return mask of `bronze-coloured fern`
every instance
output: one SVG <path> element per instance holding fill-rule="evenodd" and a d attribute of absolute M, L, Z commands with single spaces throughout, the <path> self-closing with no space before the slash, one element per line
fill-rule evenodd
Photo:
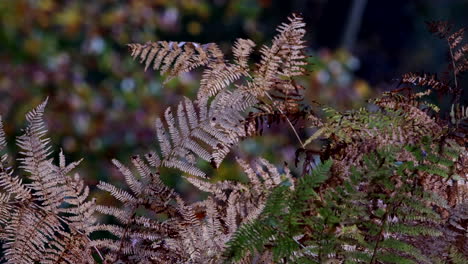
<path fill-rule="evenodd" d="M 306 75 L 305 24 L 300 16 L 293 14 L 286 23 L 279 26 L 271 44 L 260 48 L 260 60 L 256 63 L 249 61 L 256 44 L 245 38 L 234 42 L 231 61 L 215 43 L 175 42 L 162 41 L 128 45 L 132 56 L 145 66 L 169 75 L 167 81 L 185 72 L 203 68 L 199 89 L 195 99 L 186 98 L 155 121 L 158 148 L 147 153 L 133 156 L 130 167 L 117 160 L 112 161 L 125 180 L 125 186 L 101 182 L 96 187 L 114 198 L 118 205 L 96 205 L 78 174 L 71 174 L 81 161 L 67 164 L 61 151 L 55 164 L 43 117 L 47 100 L 26 115 L 28 125 L 17 141 L 21 157 L 17 160 L 24 177 L 16 173 L 6 152 L 7 142 L 0 117 L 0 236 L 2 260 L 10 263 L 382 263 L 466 263 L 468 254 L 466 231 L 468 220 L 468 160 L 466 127 L 467 109 L 459 104 L 463 91 L 456 79 L 467 70 L 467 47 L 462 44 L 464 29 L 452 33 L 450 24 L 443 22 L 429 22 L 429 29 L 449 44 L 451 81 L 439 80 L 435 75 L 410 73 L 403 75 L 402 84 L 430 87 L 418 93 L 405 86 L 370 100 L 368 106 L 357 110 L 339 111 L 329 107 L 318 109 L 304 98 L 304 90 L 297 78 Z M 262 135 L 273 123 L 292 130 L 297 139 L 295 164 L 278 166 L 258 156 L 253 161 L 237 157 L 237 162 L 247 179 L 217 181 L 203 170 L 200 161 L 218 168 L 233 148 L 246 138 Z M 160 180 L 166 168 L 174 168 L 182 173 L 182 178 L 208 197 L 198 201 L 190 201 Z M 450 114 L 441 116 L 439 107 L 426 99 L 433 91 L 454 96 Z M 95 221 L 96 216 L 109 218 L 111 222 Z M 311 130 L 308 140 L 301 140 Z"/>
<path fill-rule="evenodd" d="M 71 171 L 79 165 L 80 161 L 67 164 L 63 152 L 59 153 L 59 164 L 55 165 L 51 156 L 50 140 L 45 137 L 46 131 L 43 120 L 43 115 L 47 100 L 27 114 L 26 118 L 29 123 L 22 136 L 17 139 L 17 145 L 21 150 L 20 169 L 26 173 L 27 178 L 19 177 L 8 164 L 8 157 L 5 153 L 1 159 L 0 170 L 0 212 L 0 218 L 1 228 L 0 237 L 3 247 L 3 258 L 9 263 L 93 263 L 92 253 L 100 253 L 92 247 L 89 236 L 94 222 L 94 200 L 87 201 L 89 190 L 80 178 L 78 174 L 70 175 Z M 0 152 L 6 147 L 5 135 L 0 121 Z M 22 183 L 27 179 L 27 183 Z"/>
<path fill-rule="evenodd" d="M 452 96 L 452 104 L 459 104 L 463 94 L 463 89 L 459 84 L 459 76 L 468 71 L 468 43 L 464 43 L 464 37 L 466 28 L 460 28 L 459 30 L 453 31 L 453 25 L 446 21 L 430 21 L 426 22 L 428 30 L 436 36 L 446 41 L 449 52 L 449 60 L 448 71 L 452 73 L 452 76 L 445 76 L 444 79 L 439 79 L 435 74 L 417 73 L 407 73 L 403 75 L 401 80 L 402 82 L 419 86 L 426 86 L 438 91 L 449 92 Z"/>

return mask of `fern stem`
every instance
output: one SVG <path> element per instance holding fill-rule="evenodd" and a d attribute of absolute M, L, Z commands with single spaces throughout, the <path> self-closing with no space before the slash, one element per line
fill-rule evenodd
<path fill-rule="evenodd" d="M 377 253 L 377 251 L 379 247 L 379 245 L 382 239 L 381 238 L 385 229 L 386 222 L 387 218 L 387 214 L 386 212 L 383 216 L 383 218 L 384 218 L 382 223 L 381 230 L 380 230 L 378 235 L 378 239 L 375 245 L 373 252 L 372 257 L 369 263 L 369 264 L 373 264 L 375 260 Z"/>
<path fill-rule="evenodd" d="M 69 225 L 68 221 L 60 216 L 57 215 L 57 218 L 67 224 L 70 228 L 75 230 L 78 233 L 86 237 L 86 238 L 90 243 L 91 241 L 91 239 L 86 235 L 82 232 L 76 228 L 70 225 Z M 96 246 L 92 246 L 93 248 L 96 252 L 100 258 L 101 261 L 104 261 L 104 258 L 102 254 Z"/>
<path fill-rule="evenodd" d="M 312 256 L 313 256 L 312 252 L 306 247 L 296 239 L 297 238 L 292 237 L 295 242 L 308 253 Z"/>
<path fill-rule="evenodd" d="M 301 147 L 305 149 L 305 146 L 303 142 L 299 136 L 297 132 L 292 123 L 284 112 L 273 104 L 272 104 L 286 119 L 288 123 L 295 135 L 301 145 Z M 266 96 L 272 101 L 274 101 L 272 97 L 267 93 L 266 92 Z"/>
<path fill-rule="evenodd" d="M 458 87 L 457 75 L 456 70 L 456 66 L 454 58 L 452 47 L 450 42 L 447 37 L 446 39 L 448 44 L 450 56 L 451 57 L 450 60 L 451 60 L 453 76 L 454 80 L 454 84 L 455 88 L 454 89 L 454 96 L 452 100 L 452 104 L 456 104 L 459 102 L 460 96 L 460 91 Z"/>

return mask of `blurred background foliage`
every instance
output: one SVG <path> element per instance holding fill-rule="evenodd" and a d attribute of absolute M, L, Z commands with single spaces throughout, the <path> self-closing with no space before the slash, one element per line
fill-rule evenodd
<path fill-rule="evenodd" d="M 206 42 L 217 42 L 229 55 L 231 45 L 237 37 L 253 39 L 259 45 L 268 43 L 275 33 L 275 28 L 292 12 L 302 13 L 306 21 L 313 73 L 300 81 L 307 87 L 306 97 L 308 101 L 315 101 L 344 110 L 362 105 L 365 100 L 382 91 L 395 87 L 394 78 L 407 71 L 441 71 L 445 65 L 445 46 L 425 31 L 424 20 L 447 19 L 459 26 L 467 26 L 468 1 L 416 0 L 374 1 L 356 0 L 350 1 L 328 0 L 177 0 L 100 0 L 90 1 L 68 0 L 0 0 L 0 113 L 3 117 L 11 148 L 14 153 L 14 139 L 24 125 L 24 114 L 49 96 L 46 119 L 54 147 L 61 146 L 72 160 L 85 157 L 79 173 L 93 186 L 100 180 L 117 182 L 123 179 L 112 166 L 110 160 L 116 158 L 126 162 L 132 154 L 142 154 L 155 146 L 154 120 L 169 106 L 173 106 L 185 95 L 192 98 L 198 86 L 199 72 L 186 74 L 163 87 L 160 75 L 152 71 L 144 72 L 142 66 L 132 60 L 127 51 L 126 43 L 162 40 Z M 245 156 L 265 155 L 270 160 L 293 163 L 295 150 L 299 145 L 284 126 L 267 131 L 261 141 L 247 140 L 241 147 Z M 217 173 L 216 179 L 232 178 L 235 165 L 226 162 Z M 191 187 L 168 176 L 165 180 L 181 189 Z M 361 15 L 354 7 L 361 5 Z"/>

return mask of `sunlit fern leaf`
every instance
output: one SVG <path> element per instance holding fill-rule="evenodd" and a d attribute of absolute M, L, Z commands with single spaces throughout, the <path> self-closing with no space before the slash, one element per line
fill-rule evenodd
<path fill-rule="evenodd" d="M 159 179 L 158 173 L 152 172 L 149 166 L 137 156 L 133 156 L 131 161 L 137 170 L 140 177 L 138 177 L 127 167 L 115 159 L 113 162 L 119 171 L 124 175 L 126 183 L 130 188 L 132 193 L 126 191 L 107 183 L 101 182 L 97 187 L 109 193 L 123 204 L 122 208 L 110 206 L 100 205 L 95 208 L 101 213 L 115 217 L 122 226 L 114 225 L 98 225 L 92 230 L 97 231 L 104 231 L 110 233 L 118 239 L 101 239 L 95 240 L 91 243 L 97 247 L 102 248 L 108 251 L 108 259 L 124 261 L 133 258 L 143 261 L 148 261 L 157 256 L 156 250 L 151 248 L 151 244 L 156 243 L 158 237 L 163 236 L 168 236 L 168 232 L 177 227 L 169 222 L 165 223 L 151 217 L 138 215 L 136 212 L 140 207 L 156 211 L 160 213 L 166 213 L 170 216 L 173 217 L 177 210 L 170 202 L 175 200 L 178 196 Z"/>
<path fill-rule="evenodd" d="M 51 173 L 48 159 L 51 154 L 51 148 L 49 145 L 50 139 L 44 137 L 46 132 L 44 123 L 43 122 L 43 114 L 47 101 L 45 101 L 36 108 L 27 114 L 26 118 L 30 125 L 25 129 L 25 134 L 18 138 L 17 143 L 22 150 L 24 157 L 20 159 L 21 163 L 21 168 L 30 174 L 30 178 L 34 181 L 30 184 L 30 188 L 35 192 L 39 193 L 41 195 L 37 198 L 45 203 L 42 205 L 49 209 L 56 208 L 62 203 L 60 195 L 56 195 L 58 190 L 55 188 L 62 183 L 62 179 Z"/>
<path fill-rule="evenodd" d="M 215 167 L 222 161 L 229 151 L 232 145 L 240 139 L 244 135 L 244 131 L 241 126 L 239 121 L 242 117 L 239 112 L 244 109 L 235 109 L 236 105 L 235 102 L 229 107 L 219 101 L 223 98 L 224 94 L 218 94 L 215 99 L 211 102 L 209 109 L 202 100 L 195 106 L 191 100 L 185 98 L 184 102 L 180 103 L 177 108 L 177 119 L 172 115 L 172 111 L 169 107 L 165 113 L 166 128 L 162 120 L 158 118 L 156 121 L 156 129 L 158 141 L 160 145 L 162 157 L 159 162 L 155 162 L 160 166 L 175 168 L 198 177 L 205 177 L 205 173 L 195 166 L 193 157 L 199 157 L 206 161 L 212 163 Z"/>
<path fill-rule="evenodd" d="M 3 128 L 3 124 L 1 116 L 0 117 L 0 153 L 4 151 L 4 148 L 6 148 L 6 141 L 5 134 Z M 3 159 L 2 160 L 3 162 Z"/>
<path fill-rule="evenodd" d="M 197 96 L 196 106 L 188 99 L 177 107 L 177 119 L 170 108 L 165 111 L 165 123 L 160 119 L 156 119 L 156 130 L 162 156 L 159 165 L 164 167 L 175 168 L 187 173 L 200 177 L 205 177 L 205 173 L 195 166 L 196 158 L 200 157 L 217 167 L 228 153 L 233 145 L 246 135 L 241 123 L 244 118 L 243 113 L 259 102 L 256 97 L 260 94 L 249 87 L 254 83 L 259 84 L 266 90 L 272 88 L 267 86 L 272 84 L 274 75 L 278 75 L 290 78 L 303 73 L 304 57 L 304 24 L 299 16 L 293 15 L 288 24 L 284 24 L 278 28 L 279 34 L 275 37 L 271 49 L 264 47 L 264 55 L 258 69 L 251 73 L 255 76 L 252 82 L 247 60 L 255 44 L 251 40 L 238 39 L 233 50 L 235 59 L 233 63 L 225 63 L 223 54 L 215 44 L 201 45 L 196 43 L 158 42 L 143 44 L 129 44 L 134 58 L 139 58 L 147 67 L 151 66 L 164 72 L 172 66 L 176 67 L 185 61 L 193 61 L 192 66 L 206 66 Z M 242 77 L 247 77 L 248 86 L 236 84 L 231 90 L 225 89 Z M 258 76 L 267 76 L 267 82 L 255 81 Z M 278 64 L 266 57 L 276 58 L 283 61 Z M 210 97 L 214 97 L 212 101 L 208 104 Z M 266 73 L 263 69 L 268 69 Z"/>
<path fill-rule="evenodd" d="M 235 62 L 243 69 L 248 69 L 248 59 L 255 46 L 255 44 L 252 40 L 248 39 L 239 39 L 241 38 L 237 39 L 233 47 L 233 53 L 235 58 Z"/>
<path fill-rule="evenodd" d="M 203 73 L 202 78 L 200 84 L 200 89 L 198 90 L 197 97 L 199 98 L 205 96 L 214 96 L 222 90 L 227 87 L 232 83 L 239 79 L 243 76 L 247 76 L 248 72 L 243 68 L 239 65 L 235 64 L 229 64 L 219 63 L 210 65 Z"/>
<path fill-rule="evenodd" d="M 128 44 L 131 50 L 131 55 L 134 59 L 139 58 L 141 63 L 145 63 L 145 70 L 152 65 L 154 70 L 161 70 L 162 74 L 172 68 L 169 74 L 171 78 L 198 67 L 217 62 L 223 63 L 223 55 L 216 44 L 212 43 L 206 44 L 201 44 L 193 42 L 175 42 L 160 41 L 156 42 L 149 42 L 145 44 Z"/>
<path fill-rule="evenodd" d="M 449 72 L 453 73 L 452 80 L 454 88 L 450 91 L 453 95 L 452 103 L 458 103 L 463 92 L 463 89 L 459 86 L 458 79 L 460 75 L 468 71 L 468 43 L 463 43 L 466 30 L 466 28 L 462 28 L 458 30 L 454 31 L 452 30 L 453 26 L 446 21 L 429 21 L 431 22 L 426 22 L 428 27 L 429 31 L 438 37 L 446 41 L 449 49 L 449 57 L 450 59 L 448 67 Z"/>
<path fill-rule="evenodd" d="M 3 159 L 0 169 L 0 183 L 1 191 L 9 192 L 8 196 L 0 195 L 3 202 L 7 196 L 10 214 L 0 214 L 1 219 L 0 238 L 3 242 L 4 258 L 9 263 L 77 263 L 94 263 L 89 235 L 94 224 L 94 200 L 87 201 L 89 190 L 77 174 L 70 178 L 71 171 L 79 165 L 80 161 L 71 163 L 67 165 L 64 154 L 60 152 L 58 165 L 53 164 L 51 156 L 51 148 L 48 144 L 50 140 L 44 136 L 47 132 L 43 119 L 43 115 L 47 100 L 26 115 L 28 125 L 23 135 L 18 138 L 17 143 L 24 158 L 19 158 L 21 168 L 27 173 L 30 183 L 23 184 L 21 178 L 14 175 L 13 170 L 5 167 Z M 0 138 L 4 136 L 2 129 Z"/>
<path fill-rule="evenodd" d="M 256 70 L 251 72 L 248 66 L 248 58 L 255 45 L 251 40 L 238 39 L 233 47 L 234 63 L 226 63 L 222 52 L 215 43 L 203 44 L 188 42 L 171 42 L 161 41 L 142 44 L 128 44 L 131 50 L 131 57 L 140 58 L 140 62 L 145 64 L 145 70 L 152 65 L 154 70 L 160 70 L 162 74 L 172 68 L 169 79 L 200 66 L 206 66 L 197 96 L 198 98 L 215 95 L 242 77 L 246 77 L 250 92 L 255 96 L 261 96 L 272 87 L 274 77 L 289 78 L 305 74 L 306 57 L 304 51 L 305 47 L 303 38 L 305 34 L 304 28 L 305 24 L 300 16 L 293 14 L 289 19 L 289 23 L 284 23 L 278 27 L 278 35 L 274 37 L 271 47 L 264 46 L 260 51 L 262 58 Z"/>
<path fill-rule="evenodd" d="M 20 201 L 29 200 L 31 197 L 31 189 L 25 186 L 22 182 L 21 178 L 13 175 L 14 171 L 7 163 L 8 155 L 7 153 L 3 153 L 1 157 L 0 164 L 0 187 L 8 193 L 8 197 L 12 197 Z M 6 147 L 5 133 L 4 133 L 2 121 L 0 115 L 0 152 L 2 152 Z M 4 218 L 1 219 L 5 222 Z"/>
<path fill-rule="evenodd" d="M 258 68 L 254 73 L 253 81 L 249 83 L 249 87 L 254 95 L 258 96 L 262 96 L 274 85 L 274 80 L 280 76 L 288 78 L 295 76 L 303 75 L 306 70 L 302 67 L 307 64 L 305 61 L 304 48 L 305 48 L 303 38 L 305 34 L 305 24 L 300 16 L 294 14 L 289 18 L 289 23 L 284 23 L 277 28 L 278 34 L 274 38 L 271 47 L 264 46 L 260 49 L 261 57 L 261 61 L 257 64 Z"/>
<path fill-rule="evenodd" d="M 249 77 L 248 58 L 255 45 L 251 40 L 238 39 L 234 45 L 233 50 L 235 60 L 235 64 L 221 62 L 208 64 L 208 68 L 203 73 L 200 84 L 200 88 L 197 94 L 198 98 L 205 96 L 213 96 L 233 83 L 242 77 Z"/>

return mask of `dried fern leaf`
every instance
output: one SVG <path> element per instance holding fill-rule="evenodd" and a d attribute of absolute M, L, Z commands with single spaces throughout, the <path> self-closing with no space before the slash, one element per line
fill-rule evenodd
<path fill-rule="evenodd" d="M 233 50 L 236 64 L 226 63 L 220 59 L 215 63 L 208 64 L 208 69 L 205 70 L 202 77 L 199 90 L 197 94 L 197 98 L 209 96 L 208 97 L 214 96 L 234 82 L 244 76 L 245 77 L 249 76 L 248 65 L 247 60 L 255 45 L 251 40 L 238 39 L 235 44 Z"/>
<path fill-rule="evenodd" d="M 463 45 L 463 41 L 466 28 L 462 28 L 452 33 L 452 25 L 446 21 L 431 21 L 426 23 L 428 27 L 429 31 L 438 37 L 446 40 L 449 48 L 450 62 L 448 69 L 453 73 L 453 80 L 455 88 L 452 92 L 455 94 L 454 102 L 459 100 L 462 92 L 461 88 L 458 87 L 458 75 L 462 74 L 468 71 L 468 44 Z"/>
<path fill-rule="evenodd" d="M 447 21 L 428 21 L 427 20 L 426 25 L 429 31 L 438 37 L 442 39 L 448 37 L 453 27 L 454 26 Z"/>
<path fill-rule="evenodd" d="M 255 44 L 252 40 L 248 39 L 244 39 L 238 38 L 240 39 L 237 39 L 233 47 L 233 53 L 235 58 L 235 62 L 243 69 L 248 69 L 248 59 L 253 50 L 255 46 Z"/>
<path fill-rule="evenodd" d="M 210 97 L 215 95 L 243 76 L 247 76 L 248 73 L 239 65 L 233 64 L 217 63 L 219 64 L 210 65 L 209 68 L 204 71 L 200 84 L 200 88 L 197 94 L 198 98 L 206 96 Z"/>
<path fill-rule="evenodd" d="M 172 190 L 165 186 L 159 178 L 158 173 L 153 173 L 149 166 L 139 156 L 134 156 L 131 161 L 138 172 L 139 178 L 127 167 L 115 160 L 113 161 L 118 170 L 125 176 L 125 180 L 131 191 L 131 193 L 106 183 L 100 183 L 98 187 L 103 190 L 111 194 L 113 197 L 122 202 L 122 208 L 110 206 L 101 205 L 96 208 L 101 213 L 115 217 L 121 225 L 98 225 L 93 228 L 93 231 L 104 231 L 110 233 L 118 239 L 104 239 L 94 240 L 91 245 L 105 249 L 109 252 L 106 256 L 106 259 L 125 261 L 129 259 L 134 259 L 144 263 L 152 263 L 160 255 L 157 247 L 152 247 L 163 237 L 168 237 L 170 232 L 172 235 L 177 226 L 171 219 L 166 222 L 162 222 L 148 215 L 143 216 L 135 214 L 138 208 L 140 210 L 145 208 L 154 212 L 161 213 L 165 213 L 172 218 L 177 214 L 177 209 L 172 202 L 179 196 Z M 153 158 L 157 155 L 153 153 L 146 156 L 153 162 L 159 162 Z M 164 257 L 169 259 L 177 259 L 174 252 L 173 258 L 169 254 Z"/>
<path fill-rule="evenodd" d="M 0 188 L 11 193 L 7 196 L 0 195 L 2 202 L 8 197 L 11 207 L 0 207 L 0 222 L 2 226 L 0 230 L 0 237 L 4 242 L 3 246 L 5 259 L 10 263 L 92 263 L 92 249 L 90 245 L 88 236 L 94 221 L 94 200 L 87 201 L 89 190 L 76 173 L 73 178 L 69 176 L 70 172 L 79 165 L 80 161 L 66 164 L 64 153 L 59 153 L 59 165 L 54 165 L 50 157 L 51 149 L 49 139 L 45 137 L 46 132 L 43 115 L 47 100 L 26 115 L 28 125 L 23 135 L 18 138 L 17 143 L 24 158 L 18 159 L 31 182 L 23 185 L 21 177 L 14 176 L 12 169 L 4 167 L 4 158 L 0 167 Z M 9 211 L 8 215 L 4 212 L 5 208 Z M 4 134 L 0 128 L 2 139 Z"/>
<path fill-rule="evenodd" d="M 218 94 L 209 107 L 202 103 L 206 98 L 198 100 L 199 104 L 195 107 L 194 103 L 186 98 L 183 103 L 180 103 L 177 108 L 177 119 L 174 117 L 170 108 L 165 111 L 165 118 L 167 129 L 160 118 L 156 120 L 156 129 L 158 141 L 160 145 L 162 157 L 157 159 L 161 161 L 153 162 L 157 165 L 172 168 L 176 168 L 182 171 L 198 177 L 205 177 L 205 173 L 194 165 L 194 158 L 198 157 L 217 166 L 229 152 L 231 146 L 241 138 L 245 133 L 240 124 L 239 120 L 243 119 L 238 110 L 230 108 L 220 101 L 227 94 Z"/>
<path fill-rule="evenodd" d="M 6 142 L 5 135 L 3 128 L 3 124 L 1 114 L 0 116 L 0 152 L 4 152 L 3 151 L 6 146 Z"/>
<path fill-rule="evenodd" d="M 286 78 L 290 78 L 294 76 L 299 76 L 305 73 L 303 66 L 307 64 L 305 61 L 304 49 L 305 47 L 303 38 L 305 34 L 305 24 L 300 16 L 294 14 L 289 18 L 289 24 L 284 23 L 276 29 L 279 34 L 275 36 L 271 47 L 263 46 L 260 51 L 261 55 L 261 60 L 258 65 L 258 69 L 254 72 L 254 81 L 248 84 L 253 94 L 261 96 L 266 92 L 272 88 L 275 79 L 279 76 L 283 76 Z"/>
<path fill-rule="evenodd" d="M 140 57 L 140 63 L 145 63 L 145 71 L 152 65 L 154 70 L 160 70 L 162 75 L 163 74 L 172 68 L 169 74 L 170 79 L 181 74 L 181 73 L 190 71 L 197 67 L 203 66 L 211 62 L 223 62 L 223 55 L 216 44 L 211 43 L 202 45 L 202 44 L 191 42 L 173 42 L 159 41 L 157 42 L 149 42 L 145 44 L 131 43 L 133 44 L 127 44 L 131 51 L 131 56 L 134 58 Z"/>
<path fill-rule="evenodd" d="M 8 193 L 8 197 L 13 196 L 18 200 L 21 201 L 27 200 L 31 198 L 31 190 L 23 184 L 21 178 L 13 175 L 14 171 L 10 168 L 6 162 L 8 158 L 7 152 L 0 157 L 0 187 Z M 4 133 L 2 120 L 0 115 L 0 152 L 2 152 L 6 147 L 5 133 Z M 0 219 L 0 221 L 6 222 L 6 216 L 8 215 L 3 215 Z"/>
<path fill-rule="evenodd" d="M 435 75 L 428 74 L 424 73 L 421 74 L 417 73 L 404 73 L 401 80 L 402 83 L 406 83 L 418 86 L 428 86 L 435 90 L 446 91 L 452 91 L 452 87 L 451 87 L 444 82 L 438 80 L 437 76 Z"/>

